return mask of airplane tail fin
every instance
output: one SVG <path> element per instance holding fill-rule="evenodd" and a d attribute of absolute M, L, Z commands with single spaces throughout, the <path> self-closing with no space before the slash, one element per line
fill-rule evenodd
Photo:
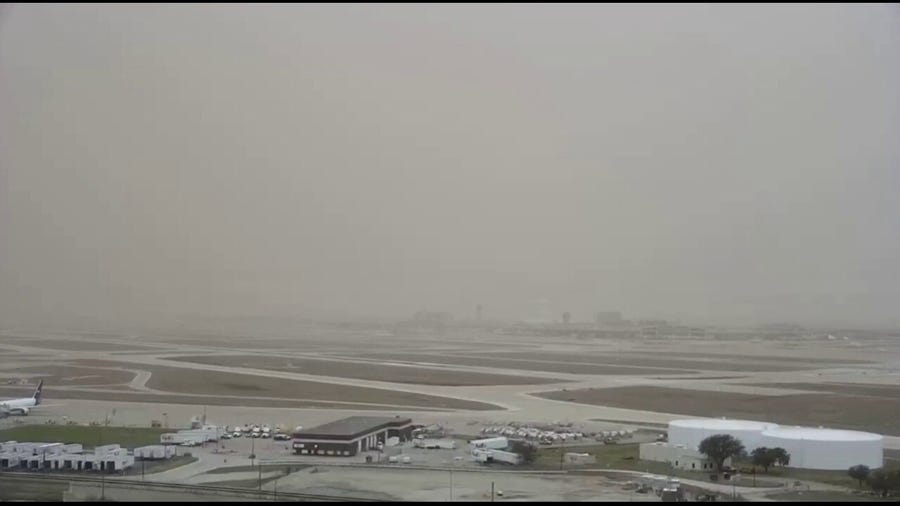
<path fill-rule="evenodd" d="M 43 383 L 43 379 L 41 379 L 38 386 L 35 391 L 33 395 L 33 399 L 35 400 L 35 405 L 37 405 L 41 403 L 42 390 Z"/>

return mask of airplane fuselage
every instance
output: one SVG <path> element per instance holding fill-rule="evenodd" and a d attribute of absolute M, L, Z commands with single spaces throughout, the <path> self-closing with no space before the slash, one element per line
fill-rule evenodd
<path fill-rule="evenodd" d="M 15 399 L 4 401 L 0 401 L 0 410 L 5 410 L 11 415 L 27 415 L 31 408 L 37 405 L 34 398 L 22 398 L 20 399 Z"/>
<path fill-rule="evenodd" d="M 29 411 L 34 407 L 41 404 L 41 391 L 43 383 L 42 379 L 32 397 L 7 400 L 0 400 L 0 417 L 15 415 L 23 416 L 28 415 Z"/>

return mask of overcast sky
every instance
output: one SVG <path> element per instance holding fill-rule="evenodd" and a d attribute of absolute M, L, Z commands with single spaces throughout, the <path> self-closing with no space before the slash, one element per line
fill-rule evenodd
<path fill-rule="evenodd" d="M 5 5 L 0 26 L 0 325 L 63 324 L 76 316 L 123 324 L 190 315 L 408 316 L 420 308 L 471 317 L 480 302 L 486 317 L 527 319 L 571 310 L 574 320 L 589 320 L 596 310 L 622 310 L 626 315 L 740 323 L 783 321 L 877 327 L 900 325 L 900 7 L 893 5 L 60 5 Z"/>

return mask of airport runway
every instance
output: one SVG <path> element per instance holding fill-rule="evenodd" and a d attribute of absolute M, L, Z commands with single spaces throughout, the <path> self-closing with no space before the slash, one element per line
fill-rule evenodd
<path fill-rule="evenodd" d="M 663 423 L 690 415 L 589 405 L 537 397 L 529 394 L 545 391 L 626 386 L 663 386 L 705 391 L 774 395 L 806 392 L 799 389 L 765 387 L 764 383 L 810 383 L 833 382 L 897 385 L 897 348 L 885 349 L 883 343 L 851 348 L 839 343 L 804 343 L 783 346 L 778 343 L 723 343 L 711 341 L 687 340 L 649 351 L 647 343 L 619 341 L 583 342 L 571 338 L 562 343 L 524 336 L 466 335 L 443 338 L 392 337 L 385 342 L 369 336 L 378 352 L 437 354 L 454 359 L 474 350 L 481 356 L 518 350 L 541 354 L 535 359 L 555 368 L 567 362 L 553 358 L 553 353 L 617 356 L 640 351 L 648 357 L 665 358 L 667 350 L 698 354 L 687 374 L 577 374 L 560 371 L 538 371 L 506 361 L 503 367 L 429 362 L 426 358 L 413 364 L 464 374 L 501 374 L 560 379 L 561 383 L 531 385 L 438 386 L 208 364 L 170 360 L 166 357 L 195 355 L 204 357 L 247 355 L 325 359 L 334 361 L 337 375 L 342 371 L 337 364 L 350 368 L 371 364 L 409 364 L 408 356 L 401 361 L 360 357 L 359 337 L 352 336 L 307 346 L 302 339 L 268 340 L 264 346 L 252 346 L 252 340 L 210 339 L 207 344 L 149 337 L 98 338 L 64 334 L 60 335 L 0 337 L 0 378 L 24 375 L 15 371 L 26 364 L 32 372 L 46 366 L 81 360 L 114 362 L 116 369 L 130 371 L 134 378 L 122 384 L 89 387 L 47 382 L 45 388 L 46 408 L 39 409 L 31 420 L 63 417 L 79 423 L 101 420 L 105 413 L 115 411 L 113 424 L 147 426 L 151 420 L 167 420 L 171 426 L 184 426 L 203 410 L 201 395 L 196 403 L 114 401 L 98 399 L 53 399 L 54 390 L 84 390 L 173 394 L 150 387 L 152 366 L 173 368 L 193 374 L 200 383 L 208 373 L 242 374 L 279 380 L 303 380 L 349 387 L 378 388 L 391 391 L 487 403 L 499 407 L 493 410 L 445 410 L 397 404 L 377 409 L 359 409 L 360 401 L 349 402 L 346 410 L 341 408 L 342 398 L 329 399 L 331 406 L 320 408 L 279 407 L 279 399 L 258 407 L 241 406 L 241 395 L 221 393 L 220 398 L 234 398 L 234 405 L 206 405 L 208 420 L 218 424 L 279 423 L 287 427 L 310 426 L 353 414 L 406 415 L 421 423 L 443 423 L 461 434 L 476 421 L 480 423 L 568 421 L 592 430 L 621 429 L 621 424 L 589 421 L 595 419 L 640 423 Z M 798 359 L 833 360 L 837 362 L 799 370 L 723 371 L 720 361 L 702 354 L 726 352 L 737 357 L 755 355 L 770 356 L 769 364 L 793 355 Z M 40 344 L 42 339 L 65 342 L 66 350 Z M 899 437 L 886 437 L 885 448 L 900 448 Z M 846 359 L 871 360 L 871 364 L 840 364 Z M 297 391 L 291 399 L 304 399 L 304 391 Z M 253 393 L 255 397 L 269 397 L 265 392 Z M 695 367 L 708 362 L 710 370 Z M 671 359 L 672 367 L 678 367 L 678 360 Z"/>

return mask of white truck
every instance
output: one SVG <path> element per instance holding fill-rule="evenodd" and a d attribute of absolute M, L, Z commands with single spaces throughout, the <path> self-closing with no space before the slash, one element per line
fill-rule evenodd
<path fill-rule="evenodd" d="M 414 446 L 418 448 L 433 449 L 455 449 L 455 441 L 448 439 L 414 439 Z"/>

